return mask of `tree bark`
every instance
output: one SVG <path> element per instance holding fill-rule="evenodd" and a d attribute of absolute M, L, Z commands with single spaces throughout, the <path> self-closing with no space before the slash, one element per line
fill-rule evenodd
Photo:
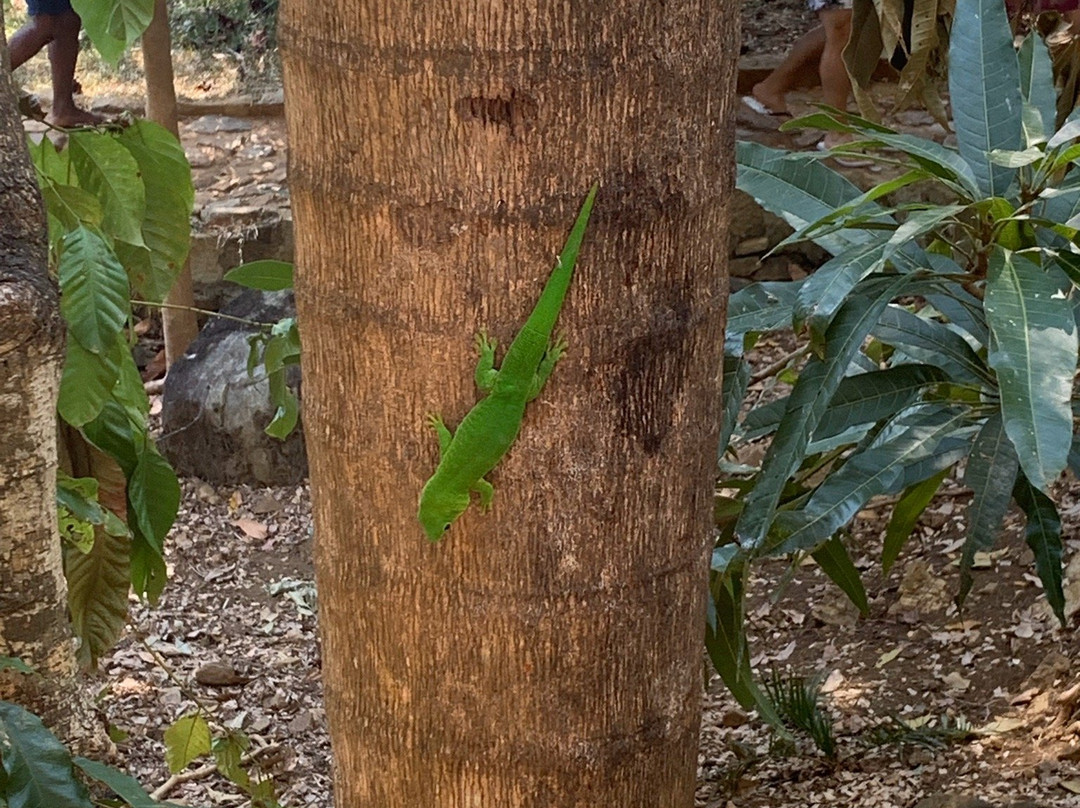
<path fill-rule="evenodd" d="M 304 420 L 311 462 L 325 683 L 335 759 L 337 808 L 445 806 L 691 806 L 695 784 L 705 605 L 726 296 L 727 208 L 732 186 L 732 111 L 739 3 L 691 0 L 588 3 L 571 0 L 335 0 L 317 5 L 285 0 L 280 19 L 290 144 L 290 183 L 297 235 L 297 301 L 304 347 Z M 491 476 L 497 493 L 490 514 L 472 506 L 438 545 L 427 544 L 416 519 L 417 496 L 437 461 L 436 438 L 423 421 L 436 410 L 454 427 L 475 401 L 473 335 L 483 326 L 505 347 L 530 311 L 592 180 L 602 186 L 560 325 L 571 349 L 526 415 L 519 439 Z"/>
<path fill-rule="evenodd" d="M 45 213 L 26 147 L 11 75 L 0 13 L 0 656 L 19 657 L 36 669 L 34 676 L 0 671 L 0 699 L 13 701 L 37 713 L 55 733 L 89 751 L 107 744 L 101 727 L 94 727 L 90 706 L 78 688 L 75 644 L 66 615 L 66 590 L 58 531 L 55 492 L 57 462 L 56 405 L 64 343 L 64 327 L 60 317 L 57 291 L 49 276 Z"/>
<path fill-rule="evenodd" d="M 179 138 L 178 117 L 171 52 L 171 41 L 166 0 L 155 0 L 154 15 L 142 38 L 147 100 L 146 117 L 167 129 Z M 194 307 L 193 284 L 189 260 L 185 261 L 165 302 L 168 306 L 161 310 L 167 368 L 180 357 L 198 334 L 198 325 Z"/>

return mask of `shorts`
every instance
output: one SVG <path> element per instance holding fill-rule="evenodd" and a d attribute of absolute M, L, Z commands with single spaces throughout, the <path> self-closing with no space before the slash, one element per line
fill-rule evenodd
<path fill-rule="evenodd" d="M 70 0 L 27 0 L 28 10 L 29 16 L 50 15 L 56 15 L 58 16 L 73 11 Z"/>
<path fill-rule="evenodd" d="M 833 8 L 852 9 L 852 0 L 807 0 L 807 4 L 810 11 L 814 12 L 818 12 L 826 9 Z"/>

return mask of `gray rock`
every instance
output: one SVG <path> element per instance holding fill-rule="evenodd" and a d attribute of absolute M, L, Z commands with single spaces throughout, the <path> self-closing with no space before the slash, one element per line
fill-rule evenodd
<path fill-rule="evenodd" d="M 168 371 L 162 399 L 162 436 L 158 446 L 180 474 L 195 476 L 215 484 L 254 483 L 264 485 L 287 485 L 297 483 L 308 473 L 301 426 L 284 442 L 266 435 L 263 430 L 273 417 L 267 380 L 259 368 L 252 378 L 247 374 L 248 338 L 257 328 L 232 320 L 212 318 L 184 355 Z M 223 314 L 269 324 L 296 313 L 291 292 L 263 293 L 247 289 L 221 310 Z M 299 367 L 290 369 L 289 385 L 299 393 Z"/>

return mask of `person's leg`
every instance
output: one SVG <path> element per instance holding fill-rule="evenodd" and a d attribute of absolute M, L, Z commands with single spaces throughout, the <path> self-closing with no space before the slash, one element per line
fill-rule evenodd
<path fill-rule="evenodd" d="M 54 38 L 56 18 L 52 14 L 38 14 L 30 17 L 27 23 L 15 32 L 11 37 L 8 43 L 12 71 L 19 67 L 35 55 Z"/>
<path fill-rule="evenodd" d="M 833 5 L 818 12 L 825 34 L 825 43 L 819 65 L 819 71 L 823 93 L 823 103 L 842 110 L 846 110 L 851 92 L 851 83 L 843 58 L 843 51 L 851 35 L 852 21 L 852 10 Z"/>
<path fill-rule="evenodd" d="M 55 34 L 49 46 L 49 54 L 53 92 L 53 103 L 47 120 L 57 126 L 68 127 L 83 125 L 91 125 L 101 122 L 99 117 L 76 106 L 74 99 L 74 75 L 78 54 L 78 42 L 81 20 L 74 11 L 69 10 L 57 17 Z"/>
<path fill-rule="evenodd" d="M 782 63 L 763 80 L 752 88 L 752 95 L 768 109 L 775 113 L 787 113 L 786 94 L 796 86 L 804 75 L 812 70 L 820 61 L 826 45 L 826 33 L 824 27 L 817 26 L 798 39 Z"/>

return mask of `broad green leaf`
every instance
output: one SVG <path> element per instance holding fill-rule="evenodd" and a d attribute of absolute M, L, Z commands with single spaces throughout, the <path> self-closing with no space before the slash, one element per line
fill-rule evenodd
<path fill-rule="evenodd" d="M 788 534 L 775 550 L 775 555 L 800 550 L 812 550 L 849 522 L 872 497 L 897 491 L 935 474 L 957 462 L 968 452 L 970 440 L 960 432 L 969 416 L 963 409 L 934 405 L 899 417 L 893 428 L 884 431 L 865 449 L 849 457 L 841 468 L 831 473 L 814 492 L 800 511 L 783 511 L 783 524 Z"/>
<path fill-rule="evenodd" d="M 129 316 L 129 286 L 127 276 L 111 249 L 101 236 L 81 224 L 63 238 L 58 270 L 61 293 L 61 310 L 72 336 L 91 353 L 103 354 L 114 346 L 119 332 Z"/>
<path fill-rule="evenodd" d="M 104 784 L 133 808 L 160 808 L 164 806 L 168 808 L 177 804 L 158 802 L 151 797 L 135 778 L 108 765 L 81 757 L 76 757 L 73 762 L 82 772 L 92 779 Z"/>
<path fill-rule="evenodd" d="M 81 19 L 83 28 L 105 61 L 115 65 L 123 54 L 143 33 L 153 18 L 154 0 L 109 0 L 105 2 L 97 0 L 72 0 L 72 7 Z"/>
<path fill-rule="evenodd" d="M 767 210 L 781 217 L 796 229 L 818 220 L 862 195 L 862 191 L 840 174 L 823 165 L 811 155 L 799 156 L 750 142 L 743 141 L 736 144 L 737 174 L 737 188 L 751 195 Z M 842 252 L 855 244 L 875 241 L 876 237 L 864 230 L 847 230 L 814 237 L 814 241 L 832 254 Z"/>
<path fill-rule="evenodd" d="M 1013 496 L 1027 517 L 1025 538 L 1035 557 L 1036 570 L 1043 585 L 1044 595 L 1063 628 L 1066 624 L 1064 612 L 1065 601 L 1063 589 L 1061 521 L 1053 501 L 1034 486 L 1021 474 L 1013 491 Z"/>
<path fill-rule="evenodd" d="M 211 752 L 211 732 L 205 720 L 200 714 L 190 714 L 177 720 L 165 730 L 164 735 L 166 762 L 171 773 L 176 774 L 184 769 L 197 758 Z"/>
<path fill-rule="evenodd" d="M 128 596 L 130 588 L 129 552 L 130 540 L 125 536 L 112 536 L 106 531 L 100 528 L 95 531 L 95 540 L 89 553 L 67 552 L 64 559 L 65 575 L 68 585 L 68 605 L 73 630 L 81 642 L 78 652 L 80 663 L 84 668 L 95 668 L 98 659 L 112 648 L 125 626 L 128 614 Z"/>
<path fill-rule="evenodd" d="M 750 332 L 767 332 L 788 328 L 792 320 L 792 308 L 803 281 L 753 283 L 732 295 L 729 299 L 725 341 L 726 345 L 738 339 L 744 334 Z"/>
<path fill-rule="evenodd" d="M 1056 120 L 1056 107 L 1057 103 L 1051 59 L 1045 42 L 1036 32 L 1031 32 L 1024 40 L 1018 54 L 1020 71 L 1021 92 L 1024 102 L 1022 120 L 1025 140 L 1028 146 L 1044 142 L 1054 133 Z"/>
<path fill-rule="evenodd" d="M 1021 116 L 1023 103 L 1020 88 L 1020 72 L 1011 30 L 1003 3 L 999 0 L 957 0 L 950 36 L 950 51 L 949 92 L 959 152 L 972 169 L 983 192 L 991 196 L 1003 196 L 1014 175 L 1014 170 L 992 164 L 989 153 L 997 149 L 1016 150 L 1021 149 Z"/>
<path fill-rule="evenodd" d="M 967 531 L 960 564 L 960 586 L 956 603 L 962 605 L 972 586 L 971 568 L 976 552 L 992 548 L 1000 532 L 1011 501 L 1011 493 L 1016 483 L 1019 465 L 1016 451 L 1006 434 L 1001 414 L 995 412 L 986 421 L 974 441 L 964 474 L 964 485 L 973 490 L 973 497 L 965 512 Z"/>
<path fill-rule="evenodd" d="M 133 286 L 144 299 L 159 302 L 165 298 L 187 257 L 190 245 L 190 219 L 194 198 L 191 170 L 184 151 L 179 142 L 168 130 L 151 121 L 139 120 L 122 132 L 118 142 L 130 152 L 138 164 L 145 186 L 146 207 L 142 227 L 142 235 L 147 249 L 146 260 L 139 260 L 128 267 Z"/>
<path fill-rule="evenodd" d="M 97 355 L 88 351 L 76 339 L 68 339 L 58 401 L 58 411 L 66 423 L 79 428 L 98 417 L 119 378 L 121 363 L 131 355 L 126 342 L 118 335 L 112 348 L 105 354 Z"/>
<path fill-rule="evenodd" d="M 224 275 L 224 279 L 250 288 L 271 292 L 293 288 L 293 264 L 288 262 L 269 260 L 260 260 L 243 264 L 229 271 Z"/>
<path fill-rule="evenodd" d="M 130 551 L 131 583 L 133 591 L 139 596 L 145 598 L 152 606 L 156 603 L 167 581 L 167 570 L 161 554 L 143 537 L 136 525 Z"/>
<path fill-rule="evenodd" d="M 70 154 L 68 150 L 58 150 L 53 142 L 49 138 L 45 137 L 36 142 L 32 139 L 27 138 L 27 147 L 37 172 L 43 177 L 49 178 L 58 185 L 77 185 L 77 178 L 71 168 L 70 159 Z"/>
<path fill-rule="evenodd" d="M 870 333 L 884 343 L 901 349 L 905 355 L 917 362 L 941 368 L 953 381 L 975 385 L 984 385 L 992 382 L 992 377 L 984 363 L 963 338 L 943 324 L 930 319 L 921 318 L 899 306 L 893 305 L 885 309 Z"/>
<path fill-rule="evenodd" d="M 73 478 L 59 470 L 57 474 L 56 496 L 58 504 L 64 506 L 77 518 L 96 524 L 104 523 L 104 516 L 100 505 L 97 500 L 99 484 L 97 479 L 90 477 Z"/>
<path fill-rule="evenodd" d="M 813 359 L 805 366 L 793 388 L 785 414 L 763 461 L 761 474 L 756 485 L 746 499 L 745 507 L 736 527 L 736 534 L 742 547 L 755 551 L 764 544 L 786 482 L 802 462 L 810 438 L 864 339 L 890 301 L 903 292 L 913 276 L 906 275 L 878 285 L 876 297 L 854 296 L 849 298 L 834 317 L 826 333 L 826 347 L 824 360 Z"/>
<path fill-rule="evenodd" d="M 991 256 L 984 304 L 991 335 L 988 362 L 997 374 L 1006 432 L 1017 451 L 1021 468 L 1032 483 L 1043 490 L 1065 468 L 1072 434 L 1071 392 L 1077 365 L 1077 332 L 1071 301 L 1062 291 L 1069 284 L 1056 268 L 1045 269 L 1018 255 L 997 249 Z"/>
<path fill-rule="evenodd" d="M 96 447 L 117 461 L 127 477 L 132 474 L 145 445 L 145 438 L 134 433 L 129 416 L 121 404 L 111 398 L 104 403 L 96 417 L 82 426 L 81 432 L 86 439 Z"/>
<path fill-rule="evenodd" d="M 78 177 L 80 187 L 94 194 L 102 205 L 103 213 L 102 228 L 106 236 L 136 245 L 143 245 L 142 227 L 145 211 L 145 191 L 137 163 L 130 153 L 112 135 L 89 130 L 70 132 L 68 149 L 72 165 Z"/>
<path fill-rule="evenodd" d="M 250 784 L 250 777 L 242 765 L 242 758 L 249 745 L 246 736 L 231 734 L 225 737 L 214 738 L 212 745 L 214 758 L 219 772 L 231 781 L 246 789 Z"/>
<path fill-rule="evenodd" d="M 4 795 L 10 808 L 93 808 L 87 789 L 75 777 L 70 753 L 35 715 L 12 703 L 0 701 L 0 735 L 5 741 L 3 768 L 7 773 Z"/>
<path fill-rule="evenodd" d="M 845 593 L 863 616 L 869 615 L 869 608 L 866 593 L 857 569 L 851 559 L 841 538 L 833 537 L 813 552 L 813 558 L 834 583 Z"/>
<path fill-rule="evenodd" d="M 882 574 L 887 575 L 898 557 L 902 548 L 914 529 L 920 517 L 935 495 L 944 479 L 949 474 L 949 469 L 945 468 L 935 475 L 908 487 L 895 505 L 886 532 L 882 554 Z"/>
<path fill-rule="evenodd" d="M 79 224 L 95 230 L 100 228 L 103 218 L 103 213 L 100 202 L 94 195 L 74 185 L 61 184 L 49 177 L 43 176 L 41 186 L 43 197 L 50 215 L 62 223 L 65 231 L 74 230 Z"/>
<path fill-rule="evenodd" d="M 178 510 L 181 493 L 176 475 L 170 464 L 148 443 L 128 478 L 128 502 L 142 535 L 160 555 L 163 551 L 163 541 L 174 521 Z"/>

